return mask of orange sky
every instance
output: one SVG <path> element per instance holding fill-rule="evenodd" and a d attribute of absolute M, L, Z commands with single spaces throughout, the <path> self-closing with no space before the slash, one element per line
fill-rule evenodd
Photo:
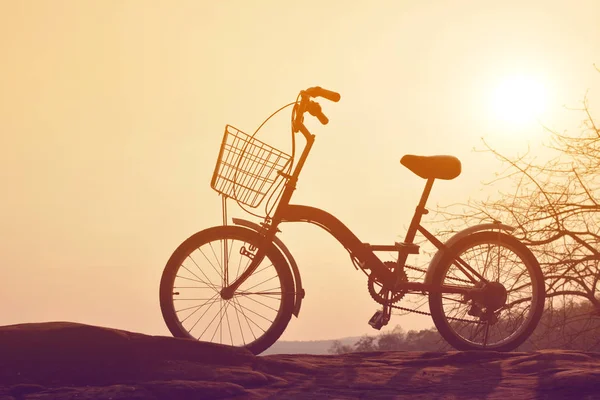
<path fill-rule="evenodd" d="M 399 165 L 402 154 L 453 154 L 463 161 L 463 174 L 454 181 L 435 184 L 429 205 L 433 207 L 483 196 L 480 182 L 489 179 L 500 166 L 487 155 L 472 152 L 482 137 L 505 152 L 522 152 L 528 144 L 538 150 L 544 134 L 537 125 L 510 126 L 494 119 L 489 98 L 495 84 L 510 74 L 528 74 L 545 82 L 548 95 L 544 122 L 560 129 L 577 129 L 580 116 L 562 110 L 563 103 L 575 107 L 589 87 L 592 108 L 600 111 L 600 76 L 592 66 L 600 63 L 600 1 L 374 1 L 368 2 L 307 0 L 302 2 L 258 1 L 89 1 L 0 2 L 0 177 L 2 184 L 0 246 L 0 324 L 68 320 L 156 334 L 168 334 L 159 310 L 158 286 L 163 266 L 179 243 L 197 230 L 220 223 L 220 200 L 209 184 L 225 123 L 252 132 L 273 110 L 294 99 L 299 89 L 319 85 L 342 93 L 338 104 L 322 102 L 331 124 L 323 128 L 311 122 L 318 139 L 298 185 L 294 202 L 320 207 L 335 214 L 365 241 L 389 243 L 404 234 L 424 182 Z M 293 319 L 281 340 L 325 339 L 374 332 L 366 323 L 377 307 L 367 294 L 364 274 L 353 269 L 345 250 L 318 228 L 306 225 L 282 225 L 282 237 L 298 260 L 307 293 L 299 319 Z M 400 324 L 406 329 L 427 327 L 429 318 L 393 317 L 389 327 Z M 288 137 L 289 114 L 284 114 L 265 129 Z"/>

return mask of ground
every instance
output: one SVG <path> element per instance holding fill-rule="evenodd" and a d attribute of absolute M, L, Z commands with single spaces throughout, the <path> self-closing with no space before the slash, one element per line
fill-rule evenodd
<path fill-rule="evenodd" d="M 255 356 L 243 349 L 169 337 L 152 336 L 120 330 L 66 322 L 53 322 L 4 326 L 0 328 L 0 400 L 93 399 L 212 399 L 224 398 L 247 399 L 476 399 L 553 399 L 600 398 L 600 353 L 549 350 L 530 353 L 463 352 L 378 352 L 341 355 L 281 355 Z"/>

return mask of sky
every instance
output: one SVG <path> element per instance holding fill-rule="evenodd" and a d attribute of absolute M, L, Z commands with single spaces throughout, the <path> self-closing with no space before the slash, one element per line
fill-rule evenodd
<path fill-rule="evenodd" d="M 481 137 L 504 154 L 516 155 L 528 150 L 544 153 L 542 124 L 557 130 L 577 131 L 583 116 L 564 107 L 578 107 L 587 90 L 592 110 L 600 114 L 600 58 L 599 1 L 337 1 L 174 1 L 142 0 L 89 2 L 70 0 L 0 1 L 0 222 L 0 325 L 61 320 L 99 325 L 151 334 L 169 335 L 159 310 L 158 287 L 163 267 L 174 249 L 193 232 L 221 223 L 220 199 L 209 185 L 226 123 L 252 133 L 271 112 L 295 99 L 299 90 L 318 85 L 341 93 L 340 103 L 321 102 L 331 122 L 326 126 L 306 120 L 316 139 L 292 202 L 319 207 L 337 216 L 366 243 L 391 243 L 403 237 L 425 182 L 399 164 L 402 154 L 452 154 L 462 161 L 463 173 L 456 180 L 436 182 L 428 205 L 433 208 L 483 198 L 497 189 L 483 185 L 502 167 L 491 155 L 473 151 L 483 147 Z M 306 293 L 299 319 L 293 318 L 281 340 L 316 340 L 377 333 L 366 323 L 378 306 L 368 296 L 365 276 L 354 269 L 345 250 L 321 229 L 305 224 L 281 225 L 281 236 L 298 261 Z M 264 136 L 289 147 L 289 115 L 286 110 L 264 128 Z M 429 317 L 393 317 L 389 326 L 401 325 L 405 330 L 431 327 Z M 244 217 L 244 212 L 231 209 L 233 216 Z M 422 255 L 414 263 L 427 262 Z"/>

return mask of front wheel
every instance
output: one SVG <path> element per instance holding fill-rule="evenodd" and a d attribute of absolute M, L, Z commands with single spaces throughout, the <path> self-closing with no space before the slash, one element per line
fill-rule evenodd
<path fill-rule="evenodd" d="M 429 302 L 432 318 L 438 331 L 447 342 L 458 350 L 482 350 L 511 351 L 520 345 L 531 335 L 541 318 L 545 302 L 545 283 L 538 261 L 528 248 L 514 237 L 501 232 L 485 231 L 466 236 L 450 247 L 434 271 L 431 283 L 435 286 L 448 285 L 469 288 L 486 288 L 478 297 L 462 294 L 430 293 Z M 459 266 L 459 258 L 471 267 L 487 280 L 488 284 L 474 283 Z"/>
<path fill-rule="evenodd" d="M 273 244 L 269 244 L 266 255 L 255 271 L 236 291 L 231 298 L 222 298 L 221 289 L 230 284 L 246 270 L 256 252 L 260 237 L 258 233 L 250 229 L 234 226 L 217 226 L 200 231 L 183 242 L 170 257 L 163 272 L 160 284 L 160 307 L 166 324 L 173 336 L 244 347 L 257 355 L 271 346 L 281 335 L 290 321 L 294 303 L 294 282 L 286 260 Z"/>

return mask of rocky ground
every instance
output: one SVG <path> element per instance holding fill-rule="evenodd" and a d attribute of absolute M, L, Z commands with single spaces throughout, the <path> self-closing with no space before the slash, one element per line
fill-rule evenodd
<path fill-rule="evenodd" d="M 168 337 L 151 336 L 119 330 L 65 322 L 26 324 L 0 327 L 0 400 L 35 399 L 211 399 L 225 398 L 246 399 L 457 399 L 470 398 L 553 399 L 600 398 L 600 354 L 564 351 L 543 351 L 531 353 L 463 352 L 381 352 L 340 355 L 283 355 L 255 356 L 242 349 Z"/>

